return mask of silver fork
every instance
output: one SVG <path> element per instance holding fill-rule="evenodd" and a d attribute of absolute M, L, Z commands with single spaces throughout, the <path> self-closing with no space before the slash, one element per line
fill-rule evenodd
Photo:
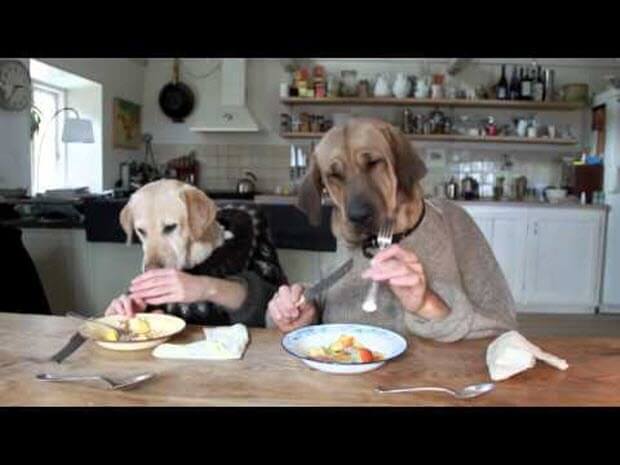
<path fill-rule="evenodd" d="M 380 250 L 383 250 L 391 245 L 393 236 L 393 222 L 387 219 L 379 230 L 377 237 L 377 242 Z M 373 280 L 362 306 L 363 311 L 370 313 L 377 311 L 377 305 L 376 300 L 379 286 L 379 282 Z"/>

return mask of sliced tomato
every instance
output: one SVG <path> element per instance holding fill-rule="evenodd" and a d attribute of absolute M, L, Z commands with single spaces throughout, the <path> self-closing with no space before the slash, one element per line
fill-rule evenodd
<path fill-rule="evenodd" d="M 359 361 L 363 363 L 370 362 L 372 362 L 374 359 L 372 352 L 366 349 L 357 349 Z"/>

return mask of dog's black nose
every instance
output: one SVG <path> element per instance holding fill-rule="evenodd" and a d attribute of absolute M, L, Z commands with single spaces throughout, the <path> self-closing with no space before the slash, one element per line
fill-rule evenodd
<path fill-rule="evenodd" d="M 371 221 L 373 217 L 373 209 L 371 205 L 365 202 L 356 201 L 348 202 L 347 209 L 347 217 L 350 222 L 357 225 L 368 225 Z"/>

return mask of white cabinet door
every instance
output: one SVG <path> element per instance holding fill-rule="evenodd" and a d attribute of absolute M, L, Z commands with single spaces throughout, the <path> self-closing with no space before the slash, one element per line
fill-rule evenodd
<path fill-rule="evenodd" d="M 523 299 L 525 256 L 527 229 L 527 210 L 518 208 L 476 207 L 467 209 L 487 240 L 506 279 L 516 302 L 521 303 Z"/>
<path fill-rule="evenodd" d="M 597 211 L 540 209 L 529 214 L 529 232 L 527 252 L 526 279 L 526 300 L 528 305 L 546 304 L 570 307 L 580 306 L 593 308 L 598 305 L 601 269 L 602 237 L 602 213 Z"/>

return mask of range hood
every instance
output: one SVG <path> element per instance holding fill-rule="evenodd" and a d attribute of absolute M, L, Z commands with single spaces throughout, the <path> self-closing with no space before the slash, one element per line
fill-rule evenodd
<path fill-rule="evenodd" d="M 246 82 L 246 59 L 222 59 L 221 70 L 219 100 L 215 98 L 202 100 L 190 131 L 195 132 L 259 132 L 259 127 L 246 104 L 247 93 Z"/>

